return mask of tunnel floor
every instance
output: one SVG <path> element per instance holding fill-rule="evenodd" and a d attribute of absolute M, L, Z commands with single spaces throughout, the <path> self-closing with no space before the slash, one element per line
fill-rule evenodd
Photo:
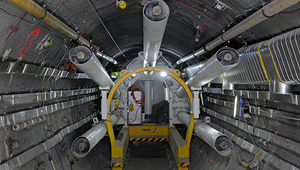
<path fill-rule="evenodd" d="M 134 142 L 130 144 L 129 151 L 129 158 L 127 162 L 126 170 L 142 170 L 140 169 L 147 170 L 165 170 L 170 169 L 170 161 L 173 161 L 167 158 L 171 158 L 168 155 L 168 144 L 163 142 Z"/>

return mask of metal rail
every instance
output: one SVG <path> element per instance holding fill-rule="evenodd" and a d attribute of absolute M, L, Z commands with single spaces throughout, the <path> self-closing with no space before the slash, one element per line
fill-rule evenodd
<path fill-rule="evenodd" d="M 19 94 L 5 95 L 1 95 L 0 98 L 0 102 L 1 106 L 5 107 L 10 106 L 22 104 L 27 104 L 37 102 L 42 102 L 47 101 L 52 99 L 56 99 L 66 97 L 76 96 L 80 95 L 91 94 L 97 92 L 97 88 L 89 88 L 85 89 L 67 90 L 54 91 L 38 93 L 29 93 Z"/>
<path fill-rule="evenodd" d="M 219 130 L 224 132 L 224 134 L 231 138 L 232 141 L 234 142 L 243 149 L 249 152 L 254 155 L 256 155 L 259 153 L 261 153 L 260 159 L 272 165 L 277 169 L 284 170 L 282 169 L 289 170 L 300 170 L 300 169 L 289 163 L 281 159 L 274 155 L 267 152 L 251 143 L 231 132 L 226 129 L 220 127 L 212 123 L 210 123 L 212 126 Z"/>
<path fill-rule="evenodd" d="M 97 115 L 94 113 L 73 124 L 66 127 L 61 130 L 55 135 L 51 138 L 42 143 L 39 144 L 27 150 L 21 154 L 17 156 L 12 158 L 5 162 L 0 164 L 0 169 L 3 170 L 13 170 L 21 167 L 39 155 L 44 153 L 50 150 L 63 140 L 63 138 L 75 130 L 87 123 Z"/>
<path fill-rule="evenodd" d="M 238 95 L 239 96 L 243 95 L 245 98 L 258 99 L 267 100 L 278 101 L 291 104 L 299 105 L 299 103 L 300 95 L 290 94 L 279 94 L 271 93 L 267 91 L 257 91 L 239 90 L 229 90 L 218 88 L 214 88 L 204 87 L 203 90 L 205 92 L 215 94 L 220 94 L 225 95 L 234 96 Z"/>
<path fill-rule="evenodd" d="M 65 109 L 80 105 L 97 99 L 98 97 L 97 95 L 93 95 L 91 96 L 85 97 L 78 99 L 68 101 L 40 107 L 39 108 L 22 111 L 6 115 L 4 115 L 0 116 L 0 127 L 2 127 L 12 125 L 29 120 L 35 118 L 46 115 Z"/>
<path fill-rule="evenodd" d="M 84 73 L 74 73 L 57 69 L 46 67 L 39 66 L 28 64 L 17 62 L 12 62 L 0 61 L 0 73 L 11 74 L 22 74 L 40 76 L 47 76 L 52 77 L 57 79 L 61 78 L 80 79 L 89 79 L 91 78 Z"/>
<path fill-rule="evenodd" d="M 212 116 L 220 120 L 228 123 L 236 127 L 237 128 L 263 139 L 273 143 L 288 150 L 300 155 L 300 143 L 296 142 L 286 138 L 282 137 L 278 135 L 247 124 L 245 123 L 230 117 L 224 115 L 215 111 L 203 107 L 202 110 L 204 112 L 211 116 Z"/>

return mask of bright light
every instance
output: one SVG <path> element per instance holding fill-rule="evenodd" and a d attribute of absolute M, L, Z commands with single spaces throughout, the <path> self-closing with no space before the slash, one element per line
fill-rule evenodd
<path fill-rule="evenodd" d="M 161 72 L 161 77 L 166 77 L 167 76 L 166 72 Z"/>
<path fill-rule="evenodd" d="M 136 74 L 132 74 L 132 77 L 136 77 Z"/>

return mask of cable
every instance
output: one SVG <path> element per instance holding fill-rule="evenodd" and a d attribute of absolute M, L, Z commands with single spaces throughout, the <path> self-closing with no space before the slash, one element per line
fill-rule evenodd
<path fill-rule="evenodd" d="M 122 115 L 121 112 L 118 110 L 116 110 L 120 115 L 125 122 L 128 121 L 123 117 L 123 113 Z"/>
<path fill-rule="evenodd" d="M 44 0 L 42 1 L 46 3 L 46 4 L 51 6 L 55 8 L 56 9 L 57 9 L 58 14 L 63 18 L 67 20 L 75 26 L 75 30 L 76 29 L 80 28 L 73 22 L 68 18 L 62 15 L 61 12 L 56 8 L 58 7 L 56 7 L 50 3 Z M 62 4 L 62 1 L 61 2 Z"/>
<path fill-rule="evenodd" d="M 55 145 L 55 149 L 60 162 L 63 170 L 64 170 L 64 166 L 63 165 L 59 154 Z"/>
<path fill-rule="evenodd" d="M 143 91 L 137 87 L 135 87 L 132 91 L 132 95 L 134 100 L 137 105 L 139 104 L 142 105 L 145 101 L 145 95 Z M 134 96 L 134 92 L 137 90 L 141 92 L 142 92 L 143 96 L 143 99 L 140 100 L 136 99 L 135 94 Z"/>
<path fill-rule="evenodd" d="M 131 122 L 127 123 L 129 124 L 132 123 L 136 120 L 138 111 L 142 105 L 140 105 L 136 112 L 135 119 Z"/>
<path fill-rule="evenodd" d="M 257 146 L 259 146 L 255 141 L 251 134 L 250 133 L 247 127 L 247 131 L 246 131 L 250 137 L 254 145 L 255 144 Z M 246 106 L 243 106 L 242 112 L 243 110 L 243 115 L 242 116 L 248 128 L 248 124 L 244 116 L 244 107 Z M 239 120 L 240 120 L 240 119 L 239 118 Z"/>
<path fill-rule="evenodd" d="M 293 14 L 299 12 L 300 12 L 300 8 L 292 11 L 284 12 L 280 12 L 278 13 L 285 14 Z"/>
<path fill-rule="evenodd" d="M 58 55 L 62 49 L 70 40 L 69 38 L 61 47 L 59 50 L 52 59 L 49 65 L 51 66 L 52 63 Z"/>
<path fill-rule="evenodd" d="M 235 17 L 228 25 L 232 25 L 235 20 L 240 16 L 249 11 L 250 11 L 255 8 L 262 3 L 264 2 L 261 0 L 259 1 L 252 7 L 237 15 Z"/>
<path fill-rule="evenodd" d="M 101 23 L 107 32 L 114 43 L 119 50 L 122 54 L 125 59 L 129 62 L 129 61 L 124 54 L 114 39 L 105 25 L 101 19 L 93 5 L 91 4 L 90 0 L 87 0 L 89 3 L 91 7 L 95 13 Z"/>

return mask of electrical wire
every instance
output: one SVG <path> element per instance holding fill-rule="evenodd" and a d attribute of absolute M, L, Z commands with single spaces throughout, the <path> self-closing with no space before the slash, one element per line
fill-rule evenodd
<path fill-rule="evenodd" d="M 299 12 L 300 12 L 300 8 L 292 11 L 284 12 L 280 12 L 278 13 L 285 14 L 293 14 Z"/>
<path fill-rule="evenodd" d="M 261 0 L 259 1 L 252 7 L 239 14 L 234 17 L 234 19 L 229 23 L 230 27 L 236 19 L 247 12 L 251 11 L 252 10 L 262 3 L 264 2 Z"/>
<path fill-rule="evenodd" d="M 247 127 L 247 131 L 246 131 L 250 137 L 254 145 L 255 144 L 257 146 L 259 146 L 255 141 L 251 134 L 250 133 Z M 242 116 L 245 122 L 245 123 L 247 126 L 248 128 L 248 124 L 244 116 L 244 109 L 245 105 L 244 105 L 242 110 L 243 114 Z M 240 120 L 240 119 L 239 118 L 239 120 Z"/>
<path fill-rule="evenodd" d="M 57 9 L 57 13 L 63 18 L 70 22 L 71 23 L 75 26 L 75 30 L 76 29 L 80 28 L 72 21 L 68 18 L 62 15 L 61 13 L 57 8 L 57 7 L 48 2 L 44 0 L 43 1 L 43 2 L 50 6 L 55 7 L 53 8 Z M 62 1 L 61 2 L 62 4 Z"/>
<path fill-rule="evenodd" d="M 46 130 L 47 132 L 46 119 L 44 122 L 44 130 L 45 136 L 45 140 L 47 140 L 47 134 Z M 57 169 L 57 166 L 55 160 L 52 158 L 54 158 L 51 152 L 51 150 L 49 150 L 48 153 L 50 153 L 52 160 L 54 163 L 55 169 Z M 44 105 L 44 100 L 43 102 L 43 107 Z"/>
<path fill-rule="evenodd" d="M 64 170 L 64 166 L 63 165 L 59 154 L 55 145 L 55 149 L 58 157 L 63 170 Z"/>
<path fill-rule="evenodd" d="M 1 8 L 0 7 L 0 11 L 1 11 L 11 16 L 21 19 L 21 17 L 15 15 L 8 12 Z M 53 33 L 50 29 L 44 26 L 40 26 L 46 29 L 52 33 L 54 34 L 54 36 L 60 39 L 61 39 L 63 38 L 59 37 Z M 37 26 L 35 24 L 25 19 L 22 20 L 25 21 L 31 25 L 32 26 Z"/>
<path fill-rule="evenodd" d="M 145 101 L 145 95 L 143 91 L 137 87 L 133 88 L 132 92 L 132 96 L 134 100 L 134 102 L 138 105 L 139 104 L 140 105 L 144 103 Z M 134 93 L 136 90 L 141 92 L 143 95 L 143 99 L 140 100 L 136 99 L 135 95 L 134 94 Z"/>
<path fill-rule="evenodd" d="M 125 59 L 129 62 L 129 61 L 118 45 L 114 39 L 105 25 L 99 15 L 94 7 L 91 3 L 90 0 L 87 0 L 89 3 L 91 7 L 95 13 L 97 17 L 105 29 L 112 40 L 116 46 L 122 54 Z"/>
<path fill-rule="evenodd" d="M 70 40 L 69 38 L 65 43 L 63 43 L 61 47 L 55 55 L 51 60 L 50 65 L 49 63 L 50 67 L 52 63 L 56 58 L 62 49 Z"/>

